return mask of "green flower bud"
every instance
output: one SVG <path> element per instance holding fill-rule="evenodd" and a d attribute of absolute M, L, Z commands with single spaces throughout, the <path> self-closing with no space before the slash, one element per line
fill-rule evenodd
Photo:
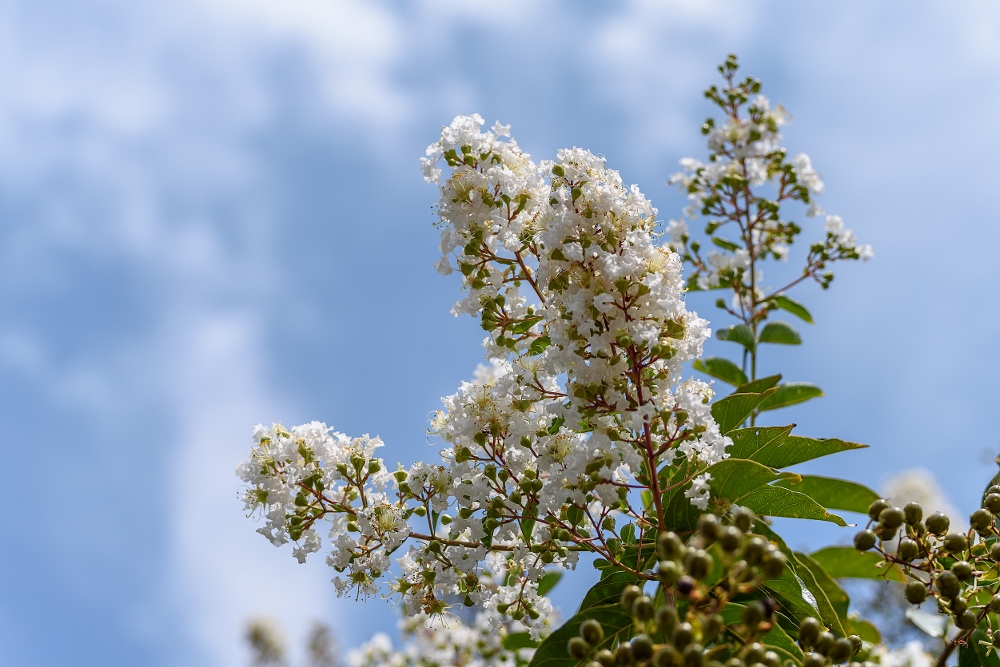
<path fill-rule="evenodd" d="M 741 508 L 733 513 L 732 518 L 735 526 L 745 533 L 750 531 L 751 529 L 754 516 L 750 511 Z"/>
<path fill-rule="evenodd" d="M 653 618 L 655 611 L 652 601 L 648 596 L 643 595 L 636 598 L 633 602 L 631 609 L 631 615 L 638 620 L 643 621 L 651 620 Z"/>
<path fill-rule="evenodd" d="M 1000 560 L 1000 542 L 995 542 L 990 549 L 990 559 L 996 562 Z"/>
<path fill-rule="evenodd" d="M 672 667 L 679 657 L 675 648 L 668 644 L 656 650 L 653 657 L 652 663 L 654 667 Z"/>
<path fill-rule="evenodd" d="M 986 529 L 992 525 L 994 517 L 988 509 L 980 508 L 971 514 L 970 519 L 970 526 L 976 530 L 982 530 Z"/>
<path fill-rule="evenodd" d="M 703 550 L 699 549 L 689 551 L 685 560 L 686 569 L 690 576 L 697 580 L 701 580 L 705 578 L 712 568 L 713 560 L 711 556 Z"/>
<path fill-rule="evenodd" d="M 936 581 L 936 585 L 939 592 L 947 598 L 955 597 L 959 593 L 960 585 L 957 576 L 948 570 L 940 574 Z"/>
<path fill-rule="evenodd" d="M 659 561 L 657 572 L 657 576 L 659 580 L 663 585 L 668 587 L 674 585 L 680 575 L 680 569 L 676 562 L 669 560 Z"/>
<path fill-rule="evenodd" d="M 1000 613 L 1000 594 L 992 596 L 988 604 L 989 610 L 994 613 Z"/>
<path fill-rule="evenodd" d="M 607 649 L 602 649 L 595 655 L 595 661 L 601 665 L 601 667 L 615 667 L 615 654 Z"/>
<path fill-rule="evenodd" d="M 722 527 L 717 516 L 710 514 L 705 514 L 700 517 L 698 524 L 698 529 L 703 538 L 709 543 L 715 541 L 718 537 Z"/>
<path fill-rule="evenodd" d="M 960 581 L 965 581 L 971 578 L 973 574 L 973 566 L 968 562 L 963 560 L 961 561 L 957 561 L 952 564 L 950 569 Z"/>
<path fill-rule="evenodd" d="M 826 663 L 825 659 L 823 656 L 816 653 L 807 653 L 804 657 L 802 665 L 805 667 L 825 667 Z"/>
<path fill-rule="evenodd" d="M 714 614 L 707 617 L 702 624 L 702 636 L 704 641 L 709 642 L 714 642 L 722 633 L 726 629 L 725 621 L 719 614 Z"/>
<path fill-rule="evenodd" d="M 904 523 L 905 517 L 903 511 L 898 508 L 891 507 L 883 510 L 879 515 L 879 522 L 885 529 L 892 530 L 899 528 Z"/>
<path fill-rule="evenodd" d="M 728 553 L 733 553 L 740 547 L 744 538 L 744 532 L 735 526 L 727 526 L 722 529 L 719 535 L 718 540 L 721 547 Z"/>
<path fill-rule="evenodd" d="M 745 625 L 753 631 L 765 619 L 766 611 L 763 604 L 759 601 L 753 601 L 746 605 L 741 612 L 741 619 Z"/>
<path fill-rule="evenodd" d="M 604 631 L 600 622 L 594 619 L 587 619 L 580 625 L 580 636 L 591 645 L 597 645 L 604 639 Z"/>
<path fill-rule="evenodd" d="M 743 559 L 751 566 L 759 565 L 768 545 L 764 539 L 758 536 L 753 536 L 745 541 L 743 548 Z"/>
<path fill-rule="evenodd" d="M 957 626 L 962 629 L 966 630 L 974 628 L 977 623 L 977 616 L 974 611 L 966 610 L 965 612 L 957 616 L 955 620 Z"/>
<path fill-rule="evenodd" d="M 983 504 L 992 514 L 1000 514 L 1000 493 L 991 493 L 986 496 Z"/>
<path fill-rule="evenodd" d="M 905 518 L 905 522 L 909 525 L 913 525 L 921 521 L 923 517 L 923 510 L 921 505 L 916 502 L 911 502 L 904 506 L 903 510 Z"/>
<path fill-rule="evenodd" d="M 879 520 L 881 512 L 886 509 L 892 507 L 885 499 L 877 499 L 871 503 L 868 509 L 868 514 L 873 521 Z"/>
<path fill-rule="evenodd" d="M 765 576 L 772 579 L 780 577 L 784 571 L 787 564 L 787 557 L 781 552 L 776 550 L 767 554 L 762 561 L 762 569 Z"/>
<path fill-rule="evenodd" d="M 912 581 L 905 586 L 904 593 L 905 598 L 912 604 L 918 605 L 924 602 L 927 597 L 927 588 L 922 582 L 916 581 Z"/>
<path fill-rule="evenodd" d="M 814 645 L 820 633 L 823 629 L 822 625 L 816 618 L 808 617 L 802 621 L 799 627 L 799 644 L 804 648 L 808 648 Z"/>
<path fill-rule="evenodd" d="M 702 667 L 704 659 L 704 649 L 702 645 L 697 643 L 694 643 L 687 646 L 683 651 L 683 657 L 684 667 Z"/>
<path fill-rule="evenodd" d="M 746 645 L 742 656 L 742 660 L 749 665 L 762 662 L 764 660 L 765 652 L 764 646 L 760 643 L 754 642 L 754 643 Z"/>
<path fill-rule="evenodd" d="M 946 550 L 951 553 L 958 553 L 963 552 L 968 549 L 968 539 L 964 534 L 958 533 L 949 533 L 944 539 L 943 545 Z"/>
<path fill-rule="evenodd" d="M 619 646 L 616 653 L 616 664 L 621 667 L 633 664 L 634 660 L 634 656 L 632 650 L 631 645 L 623 642 Z"/>
<path fill-rule="evenodd" d="M 679 560 L 685 552 L 685 546 L 679 537 L 673 531 L 659 534 L 657 541 L 657 552 L 661 559 L 670 560 Z"/>
<path fill-rule="evenodd" d="M 814 645 L 815 652 L 822 654 L 820 655 L 828 656 L 832 650 L 836 640 L 836 638 L 830 631 L 821 631 Z"/>
<path fill-rule="evenodd" d="M 636 661 L 641 662 L 645 661 L 652 657 L 653 653 L 653 644 L 651 639 L 645 634 L 639 634 L 632 638 L 631 643 L 630 641 L 633 656 Z"/>
<path fill-rule="evenodd" d="M 567 644 L 569 655 L 577 660 L 581 660 L 590 652 L 591 648 L 590 644 L 581 637 L 577 636 L 571 638 Z"/>
<path fill-rule="evenodd" d="M 853 645 L 849 639 L 845 638 L 839 638 L 834 643 L 829 655 L 831 660 L 834 664 L 845 662 L 851 658 L 854 652 Z"/>
<path fill-rule="evenodd" d="M 854 544 L 857 549 L 861 551 L 867 551 L 873 548 L 876 542 L 876 536 L 874 532 L 870 530 L 863 530 L 855 535 L 854 540 Z"/>
<path fill-rule="evenodd" d="M 919 555 L 919 546 L 917 542 L 909 538 L 902 538 L 899 543 L 897 550 L 897 555 L 903 560 L 908 562 L 913 560 Z"/>
<path fill-rule="evenodd" d="M 675 607 L 668 605 L 660 606 L 656 611 L 656 622 L 661 634 L 665 637 L 671 636 L 679 621 L 678 614 Z"/>
<path fill-rule="evenodd" d="M 685 622 L 677 625 L 672 634 L 672 640 L 675 647 L 682 650 L 694 641 L 694 631 L 692 625 L 689 623 Z"/>
<path fill-rule="evenodd" d="M 939 512 L 935 512 L 926 519 L 925 524 L 928 531 L 933 534 L 940 535 L 946 533 L 950 525 L 950 519 Z"/>
<path fill-rule="evenodd" d="M 631 610 L 633 602 L 640 596 L 642 595 L 642 591 L 638 586 L 632 585 L 628 585 L 623 590 L 620 599 L 621 605 L 627 610 Z"/>

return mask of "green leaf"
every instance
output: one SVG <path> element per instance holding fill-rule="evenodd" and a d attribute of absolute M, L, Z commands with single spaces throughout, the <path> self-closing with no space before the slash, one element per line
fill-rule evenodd
<path fill-rule="evenodd" d="M 851 618 L 851 625 L 854 630 L 855 634 L 859 635 L 863 641 L 875 644 L 880 644 L 882 640 L 881 634 L 875 625 L 868 621 L 858 618 Z"/>
<path fill-rule="evenodd" d="M 737 427 L 750 416 L 754 409 L 774 393 L 774 388 L 761 393 L 735 393 L 713 403 L 711 409 L 712 414 L 724 436 Z"/>
<path fill-rule="evenodd" d="M 518 335 L 526 333 L 535 324 L 543 320 L 545 318 L 541 316 L 536 316 L 532 317 L 529 317 L 522 320 L 516 324 L 511 328 L 511 332 Z"/>
<path fill-rule="evenodd" d="M 726 340 L 738 343 L 748 350 L 752 351 L 755 346 L 755 342 L 752 330 L 746 324 L 738 324 L 717 331 L 716 336 L 721 340 Z"/>
<path fill-rule="evenodd" d="M 861 552 L 852 547 L 842 546 L 831 546 L 812 553 L 811 558 L 818 563 L 834 578 L 884 579 L 899 582 L 907 582 L 906 578 L 898 566 L 885 563 L 879 554 L 872 552 Z"/>
<path fill-rule="evenodd" d="M 820 504 L 808 496 L 782 487 L 769 485 L 773 480 L 781 479 L 784 475 L 754 461 L 730 458 L 710 466 L 706 471 L 712 476 L 709 482 L 714 500 L 724 499 L 729 505 L 736 504 L 752 510 L 760 515 L 777 517 L 810 519 L 827 521 L 846 526 L 843 519 L 826 511 Z"/>
<path fill-rule="evenodd" d="M 637 583 L 637 578 L 632 573 L 621 571 L 616 571 L 603 578 L 587 591 L 577 612 L 581 612 L 592 607 L 611 604 L 619 601 L 623 589 L 628 585 Z"/>
<path fill-rule="evenodd" d="M 546 336 L 541 336 L 534 339 L 529 347 L 528 355 L 540 355 L 551 343 L 549 336 L 545 335 Z"/>
<path fill-rule="evenodd" d="M 983 629 L 977 628 L 970 636 L 965 644 L 959 646 L 958 667 L 1000 667 L 1000 656 L 996 650 L 989 650 L 990 643 Z"/>
<path fill-rule="evenodd" d="M 802 304 L 786 296 L 782 295 L 776 297 L 772 300 L 777 307 L 798 317 L 808 323 L 813 324 L 814 322 L 812 316 Z"/>
<path fill-rule="evenodd" d="M 799 333 L 792 326 L 785 322 L 781 321 L 774 321 L 767 324 L 761 331 L 758 338 L 758 342 L 777 344 L 798 345 L 802 342 Z"/>
<path fill-rule="evenodd" d="M 576 667 L 579 661 L 569 655 L 567 645 L 570 638 L 578 635 L 580 626 L 585 620 L 594 619 L 600 622 L 604 628 L 605 636 L 601 643 L 594 647 L 592 653 L 595 653 L 602 648 L 609 648 L 619 641 L 629 638 L 632 627 L 632 619 L 617 601 L 612 604 L 592 607 L 578 613 L 542 641 L 529 663 L 529 667 Z"/>
<path fill-rule="evenodd" d="M 862 485 L 840 479 L 806 475 L 783 479 L 776 484 L 808 495 L 826 508 L 861 513 L 866 513 L 870 504 L 880 497 L 877 493 Z"/>
<path fill-rule="evenodd" d="M 727 434 L 731 437 L 734 443 L 729 449 L 731 457 L 750 459 L 773 468 L 783 468 L 838 452 L 856 449 L 866 448 L 866 445 L 834 439 L 816 439 L 788 435 L 793 426 L 785 427 L 758 427 L 733 430 Z"/>
<path fill-rule="evenodd" d="M 782 376 L 779 374 L 758 379 L 738 387 L 736 393 L 760 393 L 772 388 L 780 382 Z"/>
<path fill-rule="evenodd" d="M 512 651 L 525 648 L 536 648 L 540 643 L 532 639 L 528 631 L 511 633 L 502 639 L 502 644 L 503 648 Z"/>
<path fill-rule="evenodd" d="M 818 387 L 809 383 L 799 382 L 780 384 L 774 393 L 759 406 L 759 412 L 776 409 L 803 402 L 819 396 L 823 396 L 822 390 Z"/>
<path fill-rule="evenodd" d="M 737 244 L 722 238 L 713 236 L 711 240 L 713 244 L 721 248 L 734 252 L 740 247 Z"/>
<path fill-rule="evenodd" d="M 559 582 L 563 575 L 563 571 L 548 571 L 543 575 L 539 581 L 537 591 L 537 595 L 546 595 Z"/>
<path fill-rule="evenodd" d="M 806 568 L 818 587 L 825 595 L 835 613 L 846 631 L 850 632 L 851 625 L 848 616 L 850 600 L 846 592 L 842 589 L 831 575 L 816 561 L 807 554 L 795 552 L 795 556 L 800 566 L 795 569 L 805 579 L 803 568 Z"/>
<path fill-rule="evenodd" d="M 696 359 L 693 364 L 693 368 L 719 379 L 732 385 L 737 386 L 747 383 L 747 379 L 745 373 L 734 363 L 728 359 L 717 357 L 710 357 L 703 359 Z"/>
<path fill-rule="evenodd" d="M 803 657 L 802 651 L 791 637 L 778 625 L 774 624 L 770 630 L 757 640 L 770 649 L 778 649 L 797 661 L 801 661 Z M 735 630 L 741 623 L 742 611 L 746 605 L 731 602 L 725 605 L 719 613 L 725 621 L 730 631 L 737 635 L 741 641 L 746 642 L 746 638 L 737 634 Z"/>

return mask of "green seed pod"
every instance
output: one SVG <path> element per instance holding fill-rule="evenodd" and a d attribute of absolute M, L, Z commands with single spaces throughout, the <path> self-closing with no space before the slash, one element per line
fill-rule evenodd
<path fill-rule="evenodd" d="M 668 644 L 661 647 L 655 651 L 652 662 L 655 667 L 672 667 L 680 658 L 675 648 Z"/>
<path fill-rule="evenodd" d="M 836 664 L 848 661 L 854 653 L 853 645 L 849 639 L 845 638 L 839 638 L 834 643 L 829 655 L 832 662 Z"/>
<path fill-rule="evenodd" d="M 745 542 L 743 546 L 743 559 L 751 566 L 758 566 L 766 550 L 768 543 L 762 538 L 758 536 L 751 536 Z"/>
<path fill-rule="evenodd" d="M 1000 562 L 1000 542 L 995 542 L 990 549 L 990 559 L 996 562 Z"/>
<path fill-rule="evenodd" d="M 687 570 L 691 577 L 697 580 L 701 580 L 705 578 L 711 570 L 713 564 L 713 560 L 711 556 L 703 550 L 699 549 L 695 550 L 689 550 L 685 560 L 685 565 Z"/>
<path fill-rule="evenodd" d="M 631 611 L 633 602 L 642 594 L 642 590 L 637 586 L 628 584 L 622 592 L 620 599 L 620 603 L 625 609 Z"/>
<path fill-rule="evenodd" d="M 741 509 L 734 512 L 732 516 L 734 525 L 745 533 L 750 531 L 752 526 L 754 515 L 749 511 L 741 508 Z"/>
<path fill-rule="evenodd" d="M 686 622 L 684 622 L 677 625 L 672 634 L 672 641 L 675 647 L 682 650 L 685 647 L 692 643 L 694 639 L 694 631 L 692 625 Z"/>
<path fill-rule="evenodd" d="M 441 553 L 442 547 L 441 543 L 437 540 L 432 540 L 427 544 L 427 549 L 430 553 L 439 554 Z"/>
<path fill-rule="evenodd" d="M 762 564 L 762 569 L 765 577 L 773 579 L 781 576 L 787 564 L 787 558 L 781 551 L 774 551 L 765 555 Z"/>
<path fill-rule="evenodd" d="M 965 612 L 968 608 L 968 603 L 963 597 L 957 597 L 950 601 L 950 608 L 952 612 L 955 616 L 959 616 Z"/>
<path fill-rule="evenodd" d="M 971 578 L 973 574 L 973 566 L 968 562 L 963 560 L 961 561 L 957 561 L 952 564 L 950 569 L 960 581 L 965 581 Z"/>
<path fill-rule="evenodd" d="M 940 535 L 946 533 L 950 525 L 950 519 L 939 512 L 935 512 L 926 519 L 925 524 L 928 531 L 933 534 Z"/>
<path fill-rule="evenodd" d="M 587 619 L 580 625 L 580 636 L 591 645 L 597 645 L 604 639 L 604 631 L 600 622 L 594 619 Z"/>
<path fill-rule="evenodd" d="M 972 528 L 976 530 L 984 530 L 993 524 L 993 516 L 989 509 L 981 508 L 971 514 L 969 523 Z"/>
<path fill-rule="evenodd" d="M 781 667 L 782 663 L 779 655 L 773 651 L 766 651 L 762 663 L 766 667 Z"/>
<path fill-rule="evenodd" d="M 631 610 L 631 615 L 636 619 L 642 621 L 647 621 L 653 618 L 655 611 L 652 601 L 648 596 L 642 595 L 634 600 Z"/>
<path fill-rule="evenodd" d="M 992 643 L 995 648 L 1000 648 L 1000 631 L 994 631 L 992 638 Z"/>
<path fill-rule="evenodd" d="M 684 667 L 702 667 L 704 659 L 703 653 L 704 649 L 702 645 L 694 642 L 683 650 L 683 659 Z"/>
<path fill-rule="evenodd" d="M 1000 594 L 992 596 L 988 604 L 989 610 L 994 613 L 1000 613 Z"/>
<path fill-rule="evenodd" d="M 913 560 L 919 555 L 919 546 L 917 542 L 909 538 L 902 538 L 899 542 L 897 550 L 897 555 L 903 560 L 908 562 Z"/>
<path fill-rule="evenodd" d="M 700 534 L 706 541 L 709 544 L 717 540 L 722 527 L 718 517 L 712 514 L 705 514 L 700 517 L 698 524 L 698 529 Z"/>
<path fill-rule="evenodd" d="M 683 555 L 685 551 L 685 547 L 681 539 L 673 532 L 660 533 L 657 542 L 657 552 L 661 559 L 668 560 L 679 560 Z"/>
<path fill-rule="evenodd" d="M 727 660 L 724 667 L 746 667 L 746 665 L 743 661 L 736 657 L 734 657 Z"/>
<path fill-rule="evenodd" d="M 675 587 L 679 594 L 686 596 L 690 595 L 696 588 L 696 581 L 691 577 L 687 575 L 683 575 L 678 580 Z"/>
<path fill-rule="evenodd" d="M 851 642 L 852 646 L 852 656 L 858 654 L 862 650 L 863 646 L 863 642 L 862 638 L 858 635 L 854 634 L 847 637 L 847 639 Z"/>
<path fill-rule="evenodd" d="M 957 616 L 955 620 L 957 626 L 962 629 L 966 630 L 974 628 L 977 623 L 977 615 L 972 610 L 966 610 L 965 612 Z"/>
<path fill-rule="evenodd" d="M 744 538 L 744 532 L 735 526 L 726 526 L 721 531 L 718 540 L 721 547 L 728 553 L 734 553 L 741 545 Z"/>
<path fill-rule="evenodd" d="M 764 661 L 765 649 L 760 643 L 754 642 L 745 646 L 743 652 L 742 659 L 746 664 L 750 665 Z"/>
<path fill-rule="evenodd" d="M 863 530 L 855 535 L 854 540 L 855 548 L 861 551 L 867 551 L 873 548 L 876 543 L 876 536 L 874 532 L 870 530 Z"/>
<path fill-rule="evenodd" d="M 656 610 L 656 621 L 659 629 L 664 638 L 671 636 L 679 621 L 678 614 L 675 607 L 668 605 L 664 605 Z"/>
<path fill-rule="evenodd" d="M 950 533 L 944 538 L 943 545 L 946 550 L 951 553 L 958 553 L 963 552 L 969 548 L 968 539 L 964 534 L 958 533 Z"/>
<path fill-rule="evenodd" d="M 640 634 L 632 638 L 631 643 L 630 641 L 633 656 L 636 661 L 641 662 L 645 661 L 651 658 L 653 654 L 653 642 L 646 634 Z"/>
<path fill-rule="evenodd" d="M 616 664 L 621 667 L 630 665 L 634 663 L 634 657 L 630 643 L 621 643 L 616 652 Z"/>
<path fill-rule="evenodd" d="M 614 653 L 607 649 L 602 649 L 596 654 L 595 659 L 602 667 L 615 667 L 616 662 Z"/>
<path fill-rule="evenodd" d="M 906 524 L 913 525 L 921 521 L 923 517 L 923 508 L 918 502 L 910 502 L 904 506 L 903 510 Z"/>
<path fill-rule="evenodd" d="M 833 648 L 836 638 L 830 631 L 821 631 L 815 643 L 814 648 L 815 652 L 822 654 L 820 655 L 828 656 Z"/>
<path fill-rule="evenodd" d="M 892 506 L 884 499 L 877 499 L 871 503 L 868 509 L 868 516 L 874 521 L 878 521 L 882 511 Z"/>
<path fill-rule="evenodd" d="M 755 629 L 764 619 L 766 615 L 766 610 L 760 600 L 751 602 L 745 606 L 741 613 L 741 618 L 744 624 L 748 626 L 751 630 Z M 748 663 L 755 662 L 747 660 Z"/>
<path fill-rule="evenodd" d="M 883 510 L 879 515 L 879 522 L 885 529 L 892 530 L 899 528 L 904 523 L 905 517 L 903 512 L 900 508 L 890 507 Z"/>
<path fill-rule="evenodd" d="M 825 667 L 826 663 L 825 657 L 816 653 L 807 653 L 804 657 L 802 664 L 803 667 Z"/>
<path fill-rule="evenodd" d="M 675 584 L 680 575 L 680 569 L 676 562 L 669 560 L 664 560 L 659 562 L 657 572 L 657 576 L 659 580 L 663 585 L 668 587 Z"/>
<path fill-rule="evenodd" d="M 704 641 L 709 642 L 714 642 L 726 628 L 725 620 L 719 614 L 714 614 L 707 617 L 702 624 L 702 636 Z"/>
<path fill-rule="evenodd" d="M 983 504 L 992 514 L 1000 514 L 1000 493 L 991 493 L 986 496 Z"/>
<path fill-rule="evenodd" d="M 960 585 L 956 575 L 949 571 L 945 571 L 940 574 L 936 581 L 936 585 L 939 592 L 947 598 L 955 597 L 959 593 Z"/>
<path fill-rule="evenodd" d="M 802 621 L 799 627 L 799 643 L 803 648 L 807 648 L 813 646 L 818 638 L 820 633 L 823 629 L 822 625 L 816 618 L 808 617 Z"/>
<path fill-rule="evenodd" d="M 591 651 L 591 646 L 581 637 L 577 636 L 570 639 L 567 644 L 569 655 L 578 660 L 582 659 Z"/>
<path fill-rule="evenodd" d="M 912 581 L 906 585 L 904 592 L 904 596 L 910 603 L 918 605 L 924 602 L 927 597 L 927 589 L 925 585 L 918 581 Z"/>

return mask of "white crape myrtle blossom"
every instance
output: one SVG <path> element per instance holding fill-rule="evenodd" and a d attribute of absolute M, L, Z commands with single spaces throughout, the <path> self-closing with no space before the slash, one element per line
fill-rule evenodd
<path fill-rule="evenodd" d="M 442 615 L 455 600 L 482 610 L 480 621 L 499 633 L 510 622 L 520 623 L 536 640 L 548 632 L 554 609 L 539 589 L 547 569 L 575 567 L 581 552 L 591 552 L 641 579 L 655 578 L 622 537 L 664 530 L 667 505 L 675 512 L 708 508 L 712 492 L 707 467 L 726 458 L 732 441 L 722 434 L 710 411 L 711 385 L 683 377 L 683 366 L 701 355 L 708 323 L 686 308 L 680 256 L 657 243 L 655 209 L 636 186 L 626 186 L 601 158 L 581 148 L 559 150 L 555 160 L 535 164 L 500 124 L 484 132 L 482 117 L 456 117 L 421 161 L 426 180 L 438 183 L 442 257 L 437 270 L 461 275 L 464 295 L 452 312 L 477 316 L 488 335 L 484 343 L 488 362 L 446 399 L 428 431 L 442 447 L 439 459 L 390 473 L 374 453 L 382 441 L 367 437 L 352 439 L 317 422 L 292 429 L 257 427 L 251 459 L 240 467 L 248 511 L 260 510 L 267 522 L 260 530 L 277 545 L 292 539 L 300 560 L 322 547 L 321 523 L 328 526 L 329 563 L 338 573 L 334 580 L 338 593 L 376 593 L 383 578 L 411 615 Z"/>
<path fill-rule="evenodd" d="M 931 667 L 935 662 L 935 657 L 928 653 L 919 641 L 913 640 L 896 649 L 890 649 L 881 645 L 877 646 L 873 651 L 873 656 L 882 667 Z"/>

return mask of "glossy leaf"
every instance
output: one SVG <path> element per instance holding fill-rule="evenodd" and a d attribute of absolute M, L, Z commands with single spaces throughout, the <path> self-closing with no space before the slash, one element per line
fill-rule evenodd
<path fill-rule="evenodd" d="M 835 439 L 813 439 L 800 436 L 788 435 L 792 427 L 760 427 L 737 429 L 728 433 L 735 443 L 729 450 L 731 457 L 746 458 L 774 468 L 783 468 L 838 452 L 856 449 L 866 448 L 866 445 Z"/>
<path fill-rule="evenodd" d="M 796 560 L 801 567 L 796 567 L 797 571 L 807 582 L 811 589 L 815 591 L 802 569 L 808 569 L 809 574 L 817 586 L 825 595 L 835 613 L 846 631 L 850 632 L 850 622 L 848 618 L 850 599 L 846 592 L 840 587 L 832 576 L 816 561 L 807 554 L 795 551 Z"/>
<path fill-rule="evenodd" d="M 719 329 L 716 333 L 717 338 L 734 342 L 739 344 L 748 350 L 752 351 L 755 346 L 755 342 L 752 330 L 746 324 L 737 324 L 724 329 Z"/>
<path fill-rule="evenodd" d="M 592 607 L 578 613 L 542 641 L 529 663 L 529 667 L 576 667 L 579 661 L 569 655 L 567 648 L 569 639 L 579 634 L 580 625 L 587 619 L 595 619 L 602 624 L 605 634 L 603 641 L 595 647 L 593 652 L 613 646 L 619 639 L 628 639 L 632 629 L 632 619 L 617 601 L 612 604 Z"/>
<path fill-rule="evenodd" d="M 881 497 L 869 488 L 859 484 L 840 479 L 805 475 L 781 480 L 776 484 L 808 495 L 826 508 L 861 513 L 866 513 L 871 503 Z"/>
<path fill-rule="evenodd" d="M 761 393 L 776 386 L 780 381 L 782 376 L 778 373 L 777 375 L 769 376 L 752 381 L 738 387 L 735 393 Z"/>
<path fill-rule="evenodd" d="M 823 395 L 822 389 L 812 384 L 801 382 L 787 383 L 779 385 L 774 393 L 770 395 L 768 399 L 762 402 L 759 408 L 761 412 L 780 408 L 804 402 Z"/>
<path fill-rule="evenodd" d="M 703 359 L 696 359 L 693 364 L 693 368 L 735 386 L 738 386 L 747 383 L 747 378 L 744 372 L 734 363 L 728 359 L 717 357 L 710 357 Z"/>
<path fill-rule="evenodd" d="M 525 631 L 521 632 L 516 632 L 508 634 L 502 641 L 503 648 L 512 651 L 525 648 L 534 648 L 538 646 L 539 642 L 532 639 L 529 632 Z"/>
<path fill-rule="evenodd" d="M 627 585 L 636 583 L 636 577 L 630 573 L 622 571 L 613 571 L 613 573 L 602 579 L 588 590 L 581 603 L 578 611 L 583 611 L 592 607 L 606 605 L 617 602 L 620 598 L 622 592 Z"/>
<path fill-rule="evenodd" d="M 742 498 L 738 504 L 752 510 L 758 514 L 765 516 L 819 520 L 832 522 L 839 526 L 844 527 L 848 525 L 842 517 L 829 512 L 809 496 L 781 487 L 768 485 L 754 490 Z"/>
<path fill-rule="evenodd" d="M 882 639 L 881 634 L 875 625 L 870 622 L 863 619 L 855 618 L 851 620 L 851 625 L 855 633 L 860 636 L 863 641 L 875 644 L 881 643 Z"/>
<path fill-rule="evenodd" d="M 758 342 L 765 343 L 793 345 L 797 345 L 801 344 L 801 336 L 792 326 L 785 322 L 779 321 L 773 321 L 764 326 L 760 332 L 758 338 Z"/>
<path fill-rule="evenodd" d="M 713 403 L 711 409 L 712 414 L 724 436 L 737 427 L 750 416 L 754 409 L 774 393 L 775 389 L 770 389 L 762 393 L 735 393 Z"/>
<path fill-rule="evenodd" d="M 1000 667 L 1000 655 L 996 650 L 986 651 L 990 643 L 983 629 L 977 628 L 970 636 L 965 644 L 959 646 L 958 667 Z"/>
<path fill-rule="evenodd" d="M 772 300 L 777 307 L 796 316 L 810 324 L 814 323 L 812 316 L 806 308 L 800 303 L 786 296 L 782 295 L 776 297 Z"/>
<path fill-rule="evenodd" d="M 812 553 L 811 558 L 820 564 L 833 578 L 885 579 L 898 582 L 908 581 L 898 566 L 889 564 L 885 567 L 879 566 L 886 563 L 879 554 L 872 552 L 861 552 L 852 547 L 842 546 L 831 546 Z"/>
<path fill-rule="evenodd" d="M 543 575 L 539 581 L 537 591 L 537 595 L 547 595 L 558 582 L 559 582 L 563 575 L 563 571 L 548 571 Z"/>

